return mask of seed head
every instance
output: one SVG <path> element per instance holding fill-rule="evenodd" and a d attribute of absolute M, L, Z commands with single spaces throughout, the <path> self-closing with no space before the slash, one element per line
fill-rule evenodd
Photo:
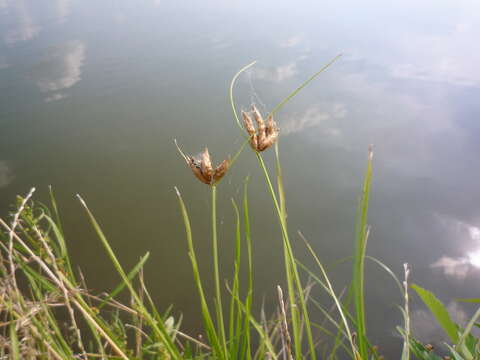
<path fill-rule="evenodd" d="M 253 149 L 258 152 L 264 151 L 273 145 L 277 141 L 279 130 L 274 120 L 272 115 L 269 115 L 266 124 L 262 116 L 258 110 L 255 105 L 252 105 L 252 110 L 253 116 L 257 125 L 257 131 L 254 126 L 252 118 L 250 117 L 249 113 L 243 111 L 242 114 L 245 128 L 247 132 L 250 137 L 250 144 Z"/>
<path fill-rule="evenodd" d="M 185 154 L 179 147 L 175 139 L 175 142 L 178 150 L 189 166 L 197 179 L 204 183 L 208 185 L 214 185 L 220 181 L 228 170 L 230 163 L 228 159 L 226 159 L 219 164 L 216 168 L 213 168 L 208 148 L 205 148 L 204 152 L 201 154 L 199 160 L 193 157 Z"/>

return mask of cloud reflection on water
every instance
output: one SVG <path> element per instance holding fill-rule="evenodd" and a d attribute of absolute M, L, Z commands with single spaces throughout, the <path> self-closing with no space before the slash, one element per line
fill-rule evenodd
<path fill-rule="evenodd" d="M 11 18 L 14 19 L 14 26 L 10 27 L 3 35 L 4 41 L 8 44 L 12 44 L 21 41 L 27 41 L 37 36 L 41 28 L 34 19 L 31 8 L 25 0 L 16 0 L 14 1 L 5 1 L 3 5 L 10 14 Z"/>
<path fill-rule="evenodd" d="M 292 62 L 287 64 L 271 68 L 261 67 L 260 66 L 256 67 L 251 70 L 252 75 L 256 78 L 262 80 L 270 81 L 278 83 L 291 78 L 295 76 L 298 72 L 298 70 L 296 62 Z"/>
<path fill-rule="evenodd" d="M 65 90 L 73 86 L 81 80 L 82 68 L 84 64 L 86 56 L 86 46 L 84 42 L 76 40 L 68 43 L 60 49 L 54 52 L 44 61 L 43 68 L 38 76 L 37 85 L 42 92 L 48 94 L 45 101 L 49 101 L 58 100 L 63 98 L 67 95 L 61 91 Z"/>
<path fill-rule="evenodd" d="M 279 46 L 283 48 L 287 48 L 294 47 L 300 44 L 304 41 L 304 37 L 301 35 L 296 35 L 288 38 L 283 41 L 280 42 Z"/>
<path fill-rule="evenodd" d="M 395 77 L 448 83 L 453 85 L 466 86 L 476 86 L 480 85 L 480 72 L 477 65 L 480 61 L 480 54 L 472 49 L 472 45 L 476 43 L 478 38 L 478 31 L 473 24 L 467 23 L 459 23 L 454 26 L 452 30 L 446 34 L 436 35 L 425 35 L 421 37 L 413 37 L 399 45 L 403 47 L 405 60 L 410 59 L 416 62 L 398 63 L 392 67 L 392 75 Z"/>
<path fill-rule="evenodd" d="M 462 221 L 445 217 L 436 216 L 440 219 L 440 223 L 445 229 L 453 241 L 458 244 L 458 248 L 464 253 L 458 256 L 452 256 L 444 255 L 430 265 L 430 268 L 441 270 L 445 276 L 457 280 L 462 281 L 474 271 L 480 267 L 480 228 Z"/>
<path fill-rule="evenodd" d="M 31 40 L 38 36 L 43 27 L 39 24 L 45 25 L 45 21 L 41 17 L 36 6 L 38 6 L 36 2 L 32 0 L 0 0 L 0 10 L 5 11 L 5 15 L 8 20 L 6 28 L 3 32 L 3 40 L 8 45 L 12 45 L 18 42 L 22 42 Z M 56 0 L 53 2 L 47 2 L 41 6 L 45 8 L 53 20 L 62 24 L 71 13 L 72 0 Z"/>
<path fill-rule="evenodd" d="M 348 111 L 345 104 L 339 103 L 334 103 L 332 104 L 317 105 L 307 108 L 302 114 L 293 116 L 289 118 L 281 124 L 281 135 L 287 135 L 303 131 L 307 129 L 319 128 L 319 135 L 328 135 L 337 137 L 341 135 L 341 130 L 328 122 L 328 120 L 340 119 L 345 117 L 348 113 Z"/>
<path fill-rule="evenodd" d="M 71 0 L 56 0 L 56 15 L 58 19 L 59 22 L 64 22 L 71 12 Z"/>

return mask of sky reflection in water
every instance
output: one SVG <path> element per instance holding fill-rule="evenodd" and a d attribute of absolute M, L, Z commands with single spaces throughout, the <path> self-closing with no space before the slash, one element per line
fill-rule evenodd
<path fill-rule="evenodd" d="M 61 0 L 40 3 L 32 0 L 0 0 L 0 125 L 0 177 L 1 211 L 5 214 L 17 193 L 26 193 L 31 186 L 55 185 L 66 214 L 64 222 L 71 227 L 72 248 L 81 263 L 94 258 L 86 274 L 102 274 L 92 280 L 99 289 L 108 280 L 110 268 L 95 251 L 97 245 L 84 220 L 72 196 L 80 191 L 99 215 L 125 261 L 132 264 L 146 249 L 153 252 L 154 290 L 161 304 L 175 303 L 185 315 L 187 326 L 195 327 L 194 310 L 190 309 L 191 279 L 172 187 L 178 184 L 190 201 L 204 261 L 208 261 L 208 230 L 202 222 L 207 195 L 191 180 L 171 141 L 176 136 L 193 154 L 208 145 L 216 158 L 234 153 L 242 141 L 229 113 L 226 91 L 231 75 L 254 58 L 259 63 L 240 79 L 237 103 L 245 109 L 253 101 L 264 111 L 269 110 L 291 90 L 336 55 L 344 52 L 344 57 L 279 113 L 291 228 L 302 230 L 326 262 L 352 253 L 354 211 L 369 143 L 375 145 L 375 170 L 371 212 L 372 234 L 369 251 L 400 274 L 403 261 L 412 264 L 414 281 L 438 293 L 459 320 L 465 319 L 471 309 L 450 301 L 455 297 L 478 296 L 480 267 L 479 119 L 480 53 L 478 46 L 480 7 L 476 1 L 440 1 L 390 3 L 376 2 L 310 2 L 282 3 L 267 1 L 259 3 L 210 1 L 197 4 L 164 1 L 112 2 Z M 379 270 L 369 267 L 370 282 L 368 286 L 372 334 L 386 350 L 398 349 L 394 328 L 400 319 L 390 304 L 402 301 Z M 265 263 L 278 236 L 260 178 L 252 177 L 252 203 L 267 220 L 257 221 L 258 237 L 259 287 L 268 293 L 278 279 L 277 259 Z M 415 300 L 415 326 L 421 338 L 430 341 L 441 338 L 428 315 Z M 238 193 L 243 175 L 257 170 L 246 153 L 224 186 L 226 195 Z M 230 208 L 225 200 L 223 234 L 229 240 Z M 349 267 L 335 275 L 339 289 L 347 278 Z M 231 246 L 225 241 L 224 266 L 229 265 Z M 179 270 L 174 280 L 163 273 L 174 266 Z M 179 244 L 173 255 L 171 241 Z M 165 295 L 162 284 L 172 289 Z"/>

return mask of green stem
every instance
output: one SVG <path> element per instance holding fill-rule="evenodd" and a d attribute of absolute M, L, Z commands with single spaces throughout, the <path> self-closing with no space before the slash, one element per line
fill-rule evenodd
<path fill-rule="evenodd" d="M 219 360 L 224 358 L 223 350 L 221 347 L 220 341 L 216 333 L 214 324 L 208 308 L 206 297 L 203 288 L 199 271 L 199 268 L 194 247 L 190 222 L 187 210 L 180 193 L 177 188 L 175 188 L 181 209 L 181 211 L 184 222 L 189 251 L 189 255 L 192 265 L 193 273 L 196 285 L 200 296 L 202 313 L 204 321 L 206 327 L 207 335 L 215 353 L 218 354 Z"/>
<path fill-rule="evenodd" d="M 245 319 L 246 323 L 245 325 L 246 337 L 246 359 L 249 360 L 251 359 L 250 345 L 250 336 L 249 321 L 251 310 L 252 299 L 253 291 L 253 267 L 252 246 L 250 230 L 250 225 L 248 209 L 248 195 L 247 191 L 248 187 L 248 179 L 247 177 L 244 187 L 244 214 L 245 234 L 245 238 L 247 247 L 248 269 L 248 290 L 246 304 L 246 308 L 247 310 Z"/>
<path fill-rule="evenodd" d="M 249 64 L 245 66 L 236 73 L 232 79 L 230 86 L 229 92 L 230 102 L 235 119 L 237 124 L 242 132 L 243 135 L 248 138 L 248 136 L 246 132 L 241 123 L 237 113 L 235 104 L 234 100 L 233 91 L 234 86 L 237 79 L 240 75 L 242 73 L 250 67 L 254 65 L 257 61 L 254 61 Z"/>
<path fill-rule="evenodd" d="M 369 197 L 372 177 L 372 151 L 370 148 L 368 163 L 363 186 L 361 200 L 359 206 L 359 218 L 357 224 L 357 235 L 355 259 L 354 264 L 353 285 L 356 317 L 359 353 L 362 359 L 367 359 L 368 353 L 368 348 L 366 336 L 365 306 L 364 283 L 364 266 L 366 253 L 366 249 L 369 231 L 367 222 L 368 218 Z"/>
<path fill-rule="evenodd" d="M 216 186 L 212 184 L 212 237 L 213 255 L 214 267 L 215 289 L 215 298 L 217 314 L 217 331 L 218 331 L 220 340 L 225 350 L 225 354 L 227 353 L 227 349 L 225 332 L 223 316 L 223 312 L 221 296 L 220 281 L 219 269 L 218 254 L 217 229 L 216 214 Z"/>
<path fill-rule="evenodd" d="M 299 316 L 299 311 L 296 302 L 295 292 L 298 292 L 298 297 L 306 325 L 306 331 L 312 359 L 316 359 L 315 346 L 312 333 L 304 296 L 302 286 L 291 246 L 287 230 L 286 217 L 282 209 L 284 205 L 280 205 L 278 201 L 269 175 L 263 159 L 260 153 L 256 152 L 257 158 L 264 173 L 265 177 L 279 220 L 281 227 L 282 235 L 284 242 L 284 252 L 286 268 L 287 284 L 289 291 L 289 299 L 291 306 L 292 325 L 294 336 L 295 358 L 302 359 L 301 342 L 301 322 Z"/>
<path fill-rule="evenodd" d="M 272 116 L 278 111 L 289 101 L 295 96 L 306 86 L 312 81 L 319 75 L 323 72 L 339 59 L 343 54 L 339 54 L 328 63 L 304 82 L 296 89 L 292 92 L 282 101 L 268 114 L 266 118 L 270 116 Z M 254 64 L 253 63 L 248 65 L 246 66 L 248 67 Z"/>

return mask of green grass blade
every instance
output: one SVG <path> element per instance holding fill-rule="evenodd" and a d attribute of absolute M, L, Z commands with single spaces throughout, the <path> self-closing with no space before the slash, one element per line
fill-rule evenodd
<path fill-rule="evenodd" d="M 291 322 L 293 334 L 294 350 L 294 355 L 296 359 L 300 359 L 302 355 L 301 322 L 299 311 L 297 305 L 297 295 L 300 301 L 303 299 L 303 289 L 300 283 L 298 285 L 299 280 L 298 276 L 295 276 L 295 272 L 296 268 L 290 244 L 285 218 L 280 206 L 266 166 L 260 153 L 256 152 L 256 155 L 264 175 L 267 186 L 273 201 L 276 213 L 279 220 L 282 234 L 282 238 L 284 246 L 284 257 L 286 276 L 287 280 L 288 294 L 290 303 L 291 315 Z M 313 340 L 309 335 L 309 344 L 313 345 Z M 313 356 L 315 356 L 315 352 L 312 352 Z M 310 335 L 311 331 L 306 333 Z M 302 311 L 304 307 L 302 303 Z"/>
<path fill-rule="evenodd" d="M 266 118 L 268 118 L 271 114 L 272 116 L 278 111 L 295 96 L 305 87 L 312 81 L 331 66 L 332 65 L 342 56 L 342 54 L 338 54 L 340 55 L 335 56 L 332 60 L 325 65 L 318 71 L 305 81 L 298 87 L 286 97 L 286 98 L 276 105 L 274 109 L 268 114 Z"/>
<path fill-rule="evenodd" d="M 60 250 L 61 259 L 65 262 L 68 276 L 71 281 L 76 282 L 75 277 L 72 266 L 71 267 L 70 257 L 68 253 L 68 250 L 61 225 L 59 222 L 59 216 L 57 216 L 57 220 L 55 222 L 50 216 L 44 215 L 43 218 L 45 218 L 52 228 Z"/>
<path fill-rule="evenodd" d="M 199 271 L 198 264 L 193 244 L 193 240 L 189 216 L 184 202 L 179 190 L 175 188 L 180 207 L 185 229 L 189 251 L 189 256 L 191 261 L 195 283 L 200 297 L 202 314 L 207 334 L 214 351 L 220 359 L 224 359 L 225 357 L 221 343 L 217 335 L 215 328 L 207 303 Z"/>
<path fill-rule="evenodd" d="M 234 76 L 231 81 L 229 92 L 229 96 L 230 102 L 232 109 L 233 114 L 237 124 L 240 129 L 245 135 L 247 138 L 248 136 L 241 123 L 236 110 L 236 107 L 233 94 L 234 86 L 239 76 L 245 71 L 256 63 L 256 61 L 254 61 L 249 64 L 245 66 L 237 72 Z"/>
<path fill-rule="evenodd" d="M 480 316 L 480 307 L 475 313 L 474 315 L 469 321 L 463 332 L 458 340 L 457 347 L 461 351 L 464 353 L 466 352 L 465 341 L 467 337 L 471 332 L 473 327 Z"/>
<path fill-rule="evenodd" d="M 376 264 L 380 266 L 384 271 L 392 277 L 395 282 L 395 283 L 399 289 L 402 296 L 404 295 L 404 290 L 401 282 L 397 276 L 395 274 L 388 266 L 378 259 L 374 257 L 366 255 L 365 258 L 372 261 Z"/>
<path fill-rule="evenodd" d="M 155 321 L 148 311 L 144 308 L 143 303 L 134 288 L 127 275 L 123 269 L 101 228 L 93 215 L 90 211 L 85 202 L 78 194 L 77 196 L 86 211 L 89 219 L 107 253 L 115 268 L 126 285 L 140 310 L 145 317 L 149 325 L 162 342 L 172 357 L 179 357 L 180 353 L 170 337 L 166 329 L 163 321 L 159 322 Z"/>
<path fill-rule="evenodd" d="M 311 246 L 303 235 L 299 233 L 310 253 L 314 259 L 320 270 L 325 281 L 326 286 L 329 294 L 332 298 L 336 306 L 342 320 L 345 330 L 347 334 L 347 337 L 350 343 L 353 355 L 357 353 L 357 350 L 352 340 L 352 334 L 346 317 L 339 299 L 336 294 L 330 281 L 323 265 Z"/>
<path fill-rule="evenodd" d="M 359 206 L 359 222 L 357 223 L 356 246 L 353 271 L 353 289 L 358 341 L 358 345 L 360 356 L 364 360 L 368 358 L 368 349 L 366 337 L 365 305 L 364 288 L 364 268 L 368 235 L 369 232 L 367 223 L 368 215 L 369 199 L 372 176 L 372 160 L 373 154 L 372 149 L 369 149 L 369 153 L 367 167 L 365 174 L 361 198 Z"/>
<path fill-rule="evenodd" d="M 457 343 L 459 339 L 458 330 L 458 326 L 452 321 L 448 312 L 444 305 L 440 301 L 433 293 L 413 283 L 411 287 L 416 291 L 416 292 L 433 315 L 439 324 L 452 341 L 452 342 Z"/>
<path fill-rule="evenodd" d="M 212 218 L 212 241 L 213 255 L 214 271 L 215 293 L 215 304 L 217 319 L 217 330 L 218 336 L 223 348 L 224 354 L 227 354 L 228 352 L 226 340 L 222 301 L 220 283 L 220 272 L 219 268 L 218 247 L 217 230 L 216 207 L 216 185 L 211 186 Z"/>
<path fill-rule="evenodd" d="M 245 336 L 243 342 L 240 353 L 240 358 L 250 360 L 251 358 L 250 324 L 251 309 L 253 294 L 253 270 L 252 247 L 252 242 L 250 228 L 249 210 L 248 201 L 248 184 L 249 178 L 247 177 L 244 184 L 243 207 L 244 230 L 245 240 L 247 251 L 248 275 L 248 285 L 245 309 L 244 332 Z"/>
<path fill-rule="evenodd" d="M 316 353 L 315 344 L 313 340 L 312 327 L 309 316 L 303 291 L 303 287 L 301 284 L 296 265 L 296 260 L 294 259 L 289 240 L 287 236 L 284 242 L 287 245 L 290 256 L 289 262 L 292 269 L 294 279 L 297 286 L 298 297 L 300 302 L 301 307 L 306 330 L 311 359 L 316 359 Z M 286 200 L 283 182 L 283 178 L 279 152 L 278 141 L 275 146 L 276 173 L 278 194 L 279 198 L 281 216 L 283 217 L 283 222 L 286 231 L 287 222 Z M 288 231 L 284 232 L 288 234 Z M 301 89 L 298 89 L 299 92 Z"/>
<path fill-rule="evenodd" d="M 287 216 L 286 209 L 286 203 L 284 187 L 283 182 L 283 178 L 281 165 L 279 153 L 279 149 L 278 142 L 276 142 L 275 145 L 275 161 L 276 165 L 277 183 L 277 188 L 279 196 L 280 209 L 284 217 L 284 221 L 286 221 Z"/>
<path fill-rule="evenodd" d="M 239 350 L 239 343 L 241 340 L 241 322 L 241 311 L 236 312 L 237 303 L 234 299 L 240 298 L 239 291 L 239 277 L 241 257 L 241 236 L 240 213 L 237 205 L 232 198 L 232 205 L 234 209 L 236 225 L 235 228 L 235 255 L 234 270 L 232 291 L 232 295 L 230 301 L 229 337 L 229 353 L 232 358 L 236 358 Z"/>
<path fill-rule="evenodd" d="M 271 356 L 270 358 L 276 360 L 277 360 L 277 356 L 276 354 L 268 333 L 263 329 L 262 325 L 255 320 L 252 316 L 251 317 L 250 315 L 249 320 L 252 325 L 257 332 L 260 338 L 260 341 L 265 345 L 269 352 Z M 244 313 L 246 313 L 246 309 L 245 307 L 239 299 L 237 299 L 241 309 Z"/>
<path fill-rule="evenodd" d="M 480 303 L 480 298 L 459 298 L 455 299 L 455 301 L 469 303 Z"/>
<path fill-rule="evenodd" d="M 143 267 L 147 260 L 148 260 L 150 254 L 148 251 L 132 269 L 127 275 L 127 277 L 131 282 L 133 279 Z M 122 282 L 110 292 L 108 296 L 98 305 L 98 309 L 100 309 L 105 306 L 108 302 L 116 296 L 126 287 L 126 283 Z"/>
<path fill-rule="evenodd" d="M 473 360 L 473 357 L 470 353 L 470 356 L 460 355 L 453 347 L 448 344 L 445 344 L 445 345 L 449 350 L 454 360 Z"/>
<path fill-rule="evenodd" d="M 20 354 L 20 346 L 17 334 L 15 327 L 16 322 L 12 322 L 10 326 L 10 330 L 11 348 L 11 355 L 13 360 L 19 360 L 21 359 Z"/>

